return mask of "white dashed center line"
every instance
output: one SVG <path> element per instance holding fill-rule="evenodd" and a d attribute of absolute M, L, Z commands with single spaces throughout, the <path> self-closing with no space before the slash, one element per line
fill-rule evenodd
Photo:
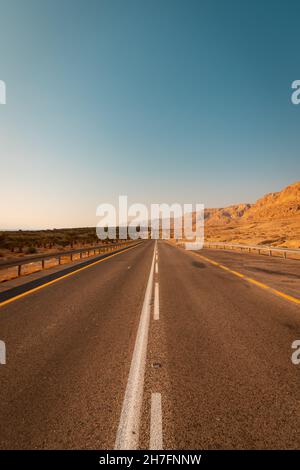
<path fill-rule="evenodd" d="M 146 289 L 136 340 L 132 358 L 130 370 L 126 389 L 122 408 L 120 420 L 115 443 L 115 450 L 134 450 L 138 448 L 139 440 L 139 434 L 141 411 L 143 396 L 144 384 L 145 366 L 147 351 L 149 325 L 153 284 L 155 256 L 156 250 L 156 243 L 155 245 L 150 272 Z"/>
<path fill-rule="evenodd" d="M 159 286 L 158 282 L 155 282 L 154 299 L 154 311 L 153 316 L 154 320 L 159 320 Z"/>
<path fill-rule="evenodd" d="M 151 406 L 150 429 L 150 441 L 149 450 L 163 450 L 162 423 L 162 412 L 161 393 L 152 393 L 151 398 Z"/>

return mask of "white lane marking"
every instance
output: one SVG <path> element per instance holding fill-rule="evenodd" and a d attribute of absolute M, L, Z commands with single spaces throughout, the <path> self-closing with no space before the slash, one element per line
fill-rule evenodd
<path fill-rule="evenodd" d="M 153 316 L 154 320 L 159 320 L 159 286 L 158 282 L 155 282 L 154 300 L 154 311 Z"/>
<path fill-rule="evenodd" d="M 151 405 L 150 428 L 150 441 L 149 450 L 163 450 L 163 444 L 162 421 L 162 414 L 161 393 L 152 393 L 151 398 Z"/>
<path fill-rule="evenodd" d="M 155 268 L 155 272 L 157 275 L 158 271 L 158 263 L 156 260 Z"/>
<path fill-rule="evenodd" d="M 133 450 L 138 448 L 139 440 L 139 430 L 141 410 L 143 395 L 145 366 L 147 351 L 148 335 L 150 316 L 154 268 L 156 244 L 155 245 L 151 267 L 145 294 L 135 345 L 133 353 L 129 375 L 125 393 L 115 444 L 115 450 Z"/>

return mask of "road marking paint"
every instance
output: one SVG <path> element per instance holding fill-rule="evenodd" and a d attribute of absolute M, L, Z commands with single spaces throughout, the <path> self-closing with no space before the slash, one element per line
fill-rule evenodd
<path fill-rule="evenodd" d="M 247 277 L 243 274 L 233 270 L 230 270 L 230 272 L 238 277 L 243 278 Z"/>
<path fill-rule="evenodd" d="M 147 349 L 151 304 L 156 244 L 155 245 L 152 262 L 141 314 L 129 374 L 119 424 L 115 444 L 115 450 L 133 450 L 138 448 L 139 440 L 139 430 L 141 410 L 143 395 L 145 368 Z"/>
<path fill-rule="evenodd" d="M 213 265 L 220 266 L 219 263 L 212 260 L 211 261 L 211 262 Z"/>
<path fill-rule="evenodd" d="M 217 266 L 218 266 L 222 269 L 227 271 L 239 277 L 243 278 L 247 277 L 246 276 L 236 271 L 232 270 L 229 268 L 225 266 L 218 263 Z"/>
<path fill-rule="evenodd" d="M 155 284 L 154 301 L 154 312 L 153 316 L 154 320 L 159 320 L 159 284 L 157 281 Z"/>
<path fill-rule="evenodd" d="M 114 253 L 104 258 L 87 265 L 87 266 L 82 267 L 75 270 L 67 274 L 61 276 L 53 280 L 47 282 L 41 285 L 27 291 L 21 294 L 15 296 L 11 298 L 4 301 L 0 302 L 0 307 L 2 307 L 8 304 L 28 295 L 49 286 L 55 283 L 71 276 L 78 273 L 79 272 L 89 268 L 95 265 L 105 261 L 115 256 L 125 253 L 125 252 L 138 246 L 139 244 L 134 245 L 134 246 L 127 248 L 120 252 L 116 253 Z"/>
<path fill-rule="evenodd" d="M 163 444 L 162 421 L 162 414 L 161 393 L 152 393 L 151 398 L 151 405 L 150 428 L 150 441 L 149 450 L 163 450 Z"/>
<path fill-rule="evenodd" d="M 158 274 L 158 263 L 156 260 L 155 269 L 155 273 Z"/>
<path fill-rule="evenodd" d="M 244 278 L 249 282 L 254 284 L 264 289 L 268 289 L 270 288 L 266 285 L 254 279 L 247 277 Z"/>
<path fill-rule="evenodd" d="M 297 298 L 290 295 L 286 294 L 283 292 L 273 288 L 261 282 L 247 276 L 239 272 L 232 270 L 231 269 L 212 260 L 203 255 L 198 254 L 196 255 L 211 264 L 216 265 L 222 269 L 227 271 L 234 275 L 244 279 L 244 280 L 268 291 L 284 299 L 299 305 L 300 303 L 300 299 Z"/>
<path fill-rule="evenodd" d="M 229 271 L 230 271 L 230 268 L 227 267 L 223 265 L 219 264 L 217 265 L 224 270 Z"/>
<path fill-rule="evenodd" d="M 300 304 L 300 300 L 294 297 L 284 293 L 275 289 L 272 289 L 273 293 L 277 295 L 282 297 L 287 300 Z"/>

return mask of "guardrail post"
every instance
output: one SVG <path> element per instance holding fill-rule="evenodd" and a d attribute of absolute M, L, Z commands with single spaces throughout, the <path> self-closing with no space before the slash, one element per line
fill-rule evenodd
<path fill-rule="evenodd" d="M 42 262 L 42 270 L 46 269 L 45 268 L 45 259 L 43 259 Z"/>
<path fill-rule="evenodd" d="M 18 276 L 21 276 L 22 265 L 18 265 Z"/>
<path fill-rule="evenodd" d="M 205 248 L 219 249 L 223 249 L 240 250 L 241 253 L 245 251 L 249 253 L 255 252 L 259 255 L 270 256 L 277 256 L 273 255 L 274 251 L 278 252 L 278 255 L 280 258 L 281 252 L 284 259 L 290 259 L 290 257 L 293 259 L 299 259 L 300 249 L 291 250 L 284 248 L 261 245 L 252 245 L 230 244 L 226 244 L 222 242 L 213 242 L 209 243 L 207 240 L 204 245 Z M 183 244 L 177 241 L 177 246 L 182 246 Z M 297 252 L 297 257 L 295 258 L 292 256 Z"/>

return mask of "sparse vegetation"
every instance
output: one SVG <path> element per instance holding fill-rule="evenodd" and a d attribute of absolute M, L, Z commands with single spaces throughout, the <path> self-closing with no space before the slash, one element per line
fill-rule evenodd
<path fill-rule="evenodd" d="M 32 231 L 28 230 L 8 231 L 0 231 L 0 255 L 2 258 L 9 258 L 23 256 L 37 253 L 41 253 L 64 250 L 70 250 L 87 246 L 97 245 L 101 243 L 110 243 L 115 240 L 107 240 L 103 242 L 98 239 L 96 233 L 96 229 L 93 227 L 87 227 L 85 228 L 55 229 L 51 230 L 42 230 Z"/>
<path fill-rule="evenodd" d="M 25 254 L 33 254 L 37 253 L 37 249 L 35 247 L 31 246 L 27 248 L 26 247 Z"/>

